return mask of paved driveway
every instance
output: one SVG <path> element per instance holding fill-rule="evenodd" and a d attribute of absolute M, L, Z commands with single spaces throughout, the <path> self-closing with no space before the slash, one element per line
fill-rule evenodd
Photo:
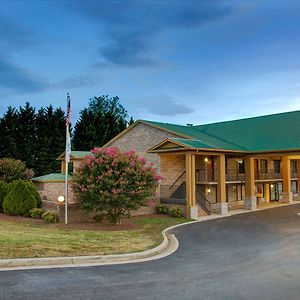
<path fill-rule="evenodd" d="M 277 299 L 300 300 L 300 216 L 296 216 L 296 212 L 300 212 L 300 205 L 294 205 L 246 214 L 184 226 L 174 231 L 180 243 L 179 249 L 171 256 L 152 262 L 114 266 L 109 266 L 57 269 L 0 272 L 0 299 L 131 299 L 181 299 L 214 299 L 231 300 L 247 299 L 252 300 Z"/>

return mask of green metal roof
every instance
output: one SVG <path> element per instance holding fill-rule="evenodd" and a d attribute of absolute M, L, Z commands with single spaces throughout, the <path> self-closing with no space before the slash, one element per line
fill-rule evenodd
<path fill-rule="evenodd" d="M 91 154 L 91 152 L 89 151 L 71 151 L 70 156 L 73 159 L 80 159 L 86 156 Z M 64 152 L 56 159 L 59 160 L 64 160 L 65 158 L 65 152 Z"/>
<path fill-rule="evenodd" d="M 300 149 L 300 111 L 289 112 L 269 115 L 229 121 L 194 126 L 193 127 L 148 121 L 142 121 L 172 132 L 181 136 L 187 137 L 187 139 L 179 139 L 178 142 L 185 143 L 189 146 L 195 148 L 206 148 L 241 151 L 251 152 L 285 150 L 293 150 Z"/>
<path fill-rule="evenodd" d="M 64 181 L 65 179 L 65 175 L 61 173 L 52 173 L 37 177 L 36 177 L 32 179 L 33 181 L 46 182 L 52 182 L 57 181 L 55 182 Z M 68 180 L 71 180 L 72 178 L 73 177 L 69 175 L 68 178 Z"/>

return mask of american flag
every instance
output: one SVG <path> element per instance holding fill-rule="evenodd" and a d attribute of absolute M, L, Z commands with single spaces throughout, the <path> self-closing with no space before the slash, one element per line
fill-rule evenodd
<path fill-rule="evenodd" d="M 71 149 L 71 145 L 70 134 L 69 127 L 71 120 L 71 112 L 70 97 L 68 93 L 67 96 L 67 109 L 66 126 L 66 145 L 65 160 L 66 162 L 70 162 Z"/>
<path fill-rule="evenodd" d="M 67 113 L 66 122 L 66 126 L 68 126 L 70 124 L 71 120 L 71 112 L 70 97 L 68 93 L 67 95 Z"/>

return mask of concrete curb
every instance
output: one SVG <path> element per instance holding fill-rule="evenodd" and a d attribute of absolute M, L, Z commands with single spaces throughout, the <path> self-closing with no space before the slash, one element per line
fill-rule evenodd
<path fill-rule="evenodd" d="M 162 231 L 163 241 L 161 244 L 154 248 L 141 252 L 125 254 L 90 256 L 59 257 L 39 258 L 9 259 L 0 259 L 0 271 L 36 269 L 57 268 L 74 267 L 95 266 L 108 265 L 123 264 L 143 262 L 159 259 L 170 255 L 176 251 L 180 244 L 174 234 L 168 234 L 169 231 L 182 226 L 203 222 L 211 220 L 229 217 L 240 214 L 255 212 L 262 210 L 277 208 L 291 205 L 300 204 L 298 201 L 298 203 L 284 204 L 274 207 L 266 207 L 253 210 L 248 210 L 232 212 L 225 215 L 212 215 L 194 221 L 178 224 L 167 228 Z"/>
<path fill-rule="evenodd" d="M 175 252 L 179 246 L 179 244 L 174 234 L 167 234 L 168 231 L 180 226 L 190 224 L 199 221 L 193 221 L 172 226 L 167 228 L 162 231 L 163 238 L 163 242 L 156 247 L 142 252 L 131 253 L 127 254 L 104 255 L 92 256 L 84 256 L 62 257 L 36 258 L 12 259 L 0 259 L 0 271 L 17 270 L 34 269 L 55 268 L 68 267 L 91 266 L 109 265 L 131 263 L 144 262 L 165 257 Z"/>

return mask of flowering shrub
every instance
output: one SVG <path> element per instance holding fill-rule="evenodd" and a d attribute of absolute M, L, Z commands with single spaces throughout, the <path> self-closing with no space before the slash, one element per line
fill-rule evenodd
<path fill-rule="evenodd" d="M 131 210 L 135 210 L 144 205 L 146 198 L 154 194 L 154 187 L 161 178 L 159 175 L 155 175 L 155 170 L 152 165 L 147 165 L 146 160 L 138 155 L 135 151 L 122 152 L 117 148 L 96 148 L 92 150 L 92 155 L 87 156 L 81 165 L 76 171 L 74 175 L 74 190 L 82 208 L 101 212 L 105 213 L 108 220 L 112 223 L 119 224 L 122 216 L 129 215 Z"/>

